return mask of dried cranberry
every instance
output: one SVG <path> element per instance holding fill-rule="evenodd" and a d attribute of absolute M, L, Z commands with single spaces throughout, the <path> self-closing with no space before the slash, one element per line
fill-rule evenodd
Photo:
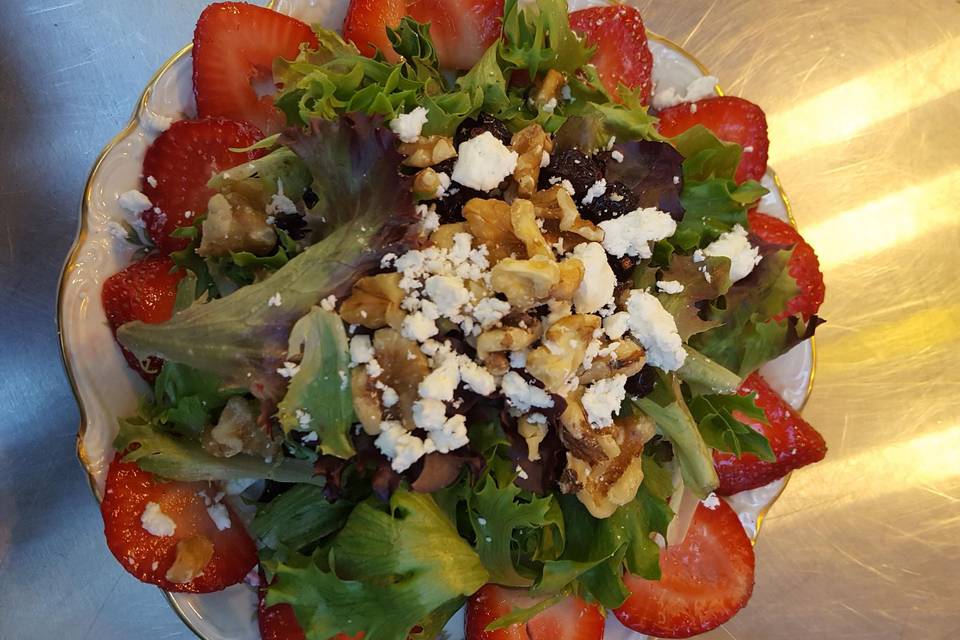
<path fill-rule="evenodd" d="M 477 118 L 469 118 L 463 121 L 458 128 L 453 139 L 456 147 L 462 143 L 489 131 L 493 136 L 499 140 L 505 145 L 509 145 L 511 141 L 512 136 L 509 130 L 504 123 L 485 113 L 480 113 Z"/>
<path fill-rule="evenodd" d="M 617 279 L 618 283 L 622 284 L 631 282 L 634 270 L 638 264 L 638 260 L 634 257 L 630 256 L 624 256 L 619 258 L 612 256 L 608 256 L 608 261 Z"/>
<path fill-rule="evenodd" d="M 489 197 L 487 194 L 464 186 L 454 182 L 450 186 L 442 199 L 434 200 L 429 202 L 436 206 L 436 211 L 442 224 L 461 222 L 463 221 L 463 208 L 468 201 L 474 198 L 485 198 Z"/>
<path fill-rule="evenodd" d="M 567 149 L 554 154 L 551 158 L 549 165 L 541 170 L 540 177 L 540 189 L 548 189 L 562 180 L 569 180 L 575 191 L 575 197 L 578 202 L 585 196 L 590 187 L 603 177 L 602 166 L 595 158 L 588 156 L 576 149 Z"/>
<path fill-rule="evenodd" d="M 636 209 L 638 205 L 638 200 L 634 192 L 621 182 L 616 182 L 607 186 L 606 192 L 602 195 L 595 198 L 588 204 L 582 204 L 578 207 L 582 217 L 596 223 L 619 217 Z"/>
<path fill-rule="evenodd" d="M 284 231 L 294 240 L 299 240 L 306 236 L 307 230 L 307 226 L 305 218 L 297 212 L 290 214 L 279 214 L 275 216 L 275 223 L 276 227 Z"/>
<path fill-rule="evenodd" d="M 636 397 L 640 398 L 644 397 L 653 391 L 657 378 L 656 370 L 651 365 L 645 365 L 639 373 L 628 379 L 625 387 L 628 393 Z"/>

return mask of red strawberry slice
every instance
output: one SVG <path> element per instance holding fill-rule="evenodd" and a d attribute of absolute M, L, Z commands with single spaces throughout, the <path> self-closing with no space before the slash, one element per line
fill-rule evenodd
<path fill-rule="evenodd" d="M 722 499 L 714 509 L 699 504 L 687 534 L 681 543 L 660 551 L 661 580 L 653 581 L 629 575 L 623 578 L 632 596 L 614 613 L 624 625 L 638 632 L 661 638 L 688 638 L 714 629 L 728 620 L 746 605 L 752 593 L 754 582 L 754 554 L 752 546 L 735 512 Z"/>
<path fill-rule="evenodd" d="M 579 597 L 569 597 L 538 614 L 526 623 L 487 632 L 486 627 L 515 608 L 527 608 L 535 605 L 541 599 L 531 597 L 526 590 L 506 588 L 491 584 L 487 584 L 469 599 L 466 614 L 466 640 L 602 640 L 604 628 L 604 616 L 599 607 L 587 603 Z"/>
<path fill-rule="evenodd" d="M 242 581 L 257 561 L 255 545 L 241 522 L 225 504 L 215 502 L 219 490 L 206 482 L 161 481 L 135 464 L 122 462 L 119 454 L 111 464 L 108 474 L 105 493 L 101 508 L 108 547 L 125 569 L 141 581 L 157 585 L 168 591 L 203 593 L 218 591 Z M 229 516 L 230 526 L 221 530 L 215 522 L 208 507 L 218 516 Z M 170 570 L 177 571 L 175 564 L 183 563 L 191 553 L 194 561 L 184 563 L 191 573 L 181 573 L 178 579 Z M 166 518 L 174 524 L 172 532 L 152 523 Z M 153 520 L 144 517 L 145 512 L 154 514 Z M 153 528 L 153 534 L 145 528 L 145 521 Z M 218 504 L 227 510 L 217 514 Z M 192 574 L 194 578 L 182 582 Z"/>
<path fill-rule="evenodd" d="M 681 104 L 660 111 L 659 132 L 667 137 L 673 137 L 699 124 L 709 129 L 720 139 L 739 144 L 744 150 L 735 178 L 739 184 L 747 180 L 760 180 L 766 172 L 769 146 L 766 116 L 760 107 L 742 98 L 731 96 L 706 98 L 691 104 Z"/>
<path fill-rule="evenodd" d="M 816 314 L 824 300 L 825 286 L 818 259 L 812 247 L 801 236 L 793 226 L 779 219 L 751 210 L 748 215 L 748 221 L 751 232 L 765 242 L 773 244 L 794 246 L 794 251 L 788 266 L 788 272 L 794 278 L 801 293 L 787 303 L 786 310 L 775 318 L 781 320 L 789 316 L 800 314 L 807 319 Z"/>
<path fill-rule="evenodd" d="M 274 107 L 273 64 L 277 58 L 293 59 L 297 56 L 303 43 L 314 49 L 319 45 L 310 25 L 272 10 L 245 3 L 225 2 L 210 5 L 202 13 L 197 23 L 194 36 L 193 63 L 194 92 L 200 117 L 214 116 L 249 122 L 269 133 L 277 132 L 283 125 L 282 114 Z"/>
<path fill-rule="evenodd" d="M 132 264 L 103 282 L 101 300 L 107 320 L 115 337 L 118 328 L 122 325 L 135 320 L 153 324 L 169 320 L 173 313 L 177 286 L 186 273 L 182 271 L 173 272 L 174 264 L 169 257 L 154 255 Z M 153 382 L 162 366 L 162 361 L 152 357 L 144 368 L 133 353 L 121 347 L 128 364 L 140 375 L 149 382 Z"/>
<path fill-rule="evenodd" d="M 386 27 L 396 27 L 404 16 L 409 16 L 421 23 L 429 23 L 431 35 L 441 66 L 452 69 L 470 69 L 499 37 L 504 6 L 503 0 L 351 0 L 343 27 L 344 38 L 355 44 L 363 54 L 372 57 L 378 49 L 392 62 L 399 60 L 387 38 Z"/>
<path fill-rule="evenodd" d="M 652 88 L 653 57 L 649 47 L 645 28 L 639 11 L 631 6 L 622 5 L 587 9 L 570 13 L 570 25 L 576 31 L 585 35 L 588 42 L 598 48 L 591 63 L 596 66 L 605 87 L 612 96 L 617 97 L 617 88 L 620 83 L 634 89 L 640 89 L 643 103 L 648 105 Z"/>
<path fill-rule="evenodd" d="M 262 132 L 251 125 L 221 118 L 209 118 L 195 121 L 178 121 L 156 139 L 148 149 L 144 158 L 142 190 L 155 206 L 142 214 L 150 236 L 161 252 L 169 253 L 186 247 L 189 243 L 187 239 L 170 237 L 176 229 L 193 224 L 195 216 L 203 214 L 214 191 L 206 186 L 212 175 L 262 156 L 263 151 L 233 153 L 230 148 L 246 148 L 263 138 Z"/>
<path fill-rule="evenodd" d="M 775 461 L 767 462 L 747 452 L 738 458 L 732 454 L 714 451 L 714 461 L 720 480 L 720 485 L 717 491 L 720 495 L 729 495 L 763 486 L 784 476 L 791 471 L 822 460 L 827 453 L 827 446 L 822 436 L 776 393 L 759 374 L 753 373 L 744 380 L 737 392 L 742 395 L 757 392 L 756 404 L 764 411 L 768 424 L 761 424 L 738 413 L 737 418 L 766 436 L 776 457 Z"/>

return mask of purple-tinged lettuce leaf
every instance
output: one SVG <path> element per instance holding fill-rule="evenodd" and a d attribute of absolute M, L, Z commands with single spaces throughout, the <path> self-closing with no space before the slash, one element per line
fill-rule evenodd
<path fill-rule="evenodd" d="M 690 256 L 674 255 L 668 268 L 663 271 L 658 280 L 678 282 L 685 288 L 679 294 L 670 294 L 657 290 L 655 294 L 665 309 L 671 313 L 676 321 L 679 335 L 686 342 L 692 336 L 709 330 L 721 324 L 721 320 L 715 318 L 707 319 L 703 318 L 702 308 L 706 302 L 714 300 L 727 292 L 731 286 L 729 275 L 730 259 L 721 257 L 709 257 L 696 264 Z"/>
<path fill-rule="evenodd" d="M 684 212 L 680 197 L 683 186 L 683 157 L 674 147 L 667 143 L 652 141 L 635 141 L 616 144 L 613 149 L 623 154 L 623 161 L 607 160 L 604 174 L 608 184 L 621 182 L 631 189 L 638 199 L 638 205 L 643 208 L 652 207 L 671 214 L 676 220 L 681 220 Z"/>
<path fill-rule="evenodd" d="M 264 280 L 239 289 L 223 298 L 191 306 L 163 324 L 128 323 L 117 332 L 121 343 L 142 358 L 154 355 L 220 376 L 226 384 L 250 389 L 259 398 L 278 400 L 283 394 L 285 382 L 276 372 L 286 357 L 290 332 L 294 324 L 324 298 L 332 294 L 341 297 L 348 293 L 354 281 L 377 267 L 384 252 L 401 250 L 409 242 L 415 214 L 409 180 L 398 174 L 401 158 L 396 151 L 394 135 L 368 118 L 357 116 L 338 120 L 313 122 L 311 129 L 289 133 L 286 140 L 314 175 L 313 189 L 320 199 L 313 211 L 322 218 L 321 239 Z M 269 301 L 279 294 L 281 304 L 272 306 Z"/>

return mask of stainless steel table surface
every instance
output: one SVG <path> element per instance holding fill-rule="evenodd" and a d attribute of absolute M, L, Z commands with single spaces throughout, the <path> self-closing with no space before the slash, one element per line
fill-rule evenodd
<path fill-rule="evenodd" d="M 830 321 L 818 339 L 817 385 L 805 415 L 824 432 L 832 449 L 826 462 L 797 474 L 769 516 L 759 543 L 757 589 L 750 608 L 710 638 L 946 639 L 960 637 L 960 324 L 960 126 L 960 4 L 953 0 L 652 0 L 644 3 L 648 26 L 686 46 L 717 74 L 726 90 L 761 103 L 771 118 L 772 160 L 792 198 L 799 226 L 816 247 L 827 275 L 828 296 L 822 312 Z M 55 290 L 61 264 L 73 237 L 84 180 L 100 148 L 126 123 L 140 90 L 161 63 L 190 38 L 202 0 L 0 0 L 0 504 L 0 640 L 191 638 L 156 589 L 139 584 L 115 563 L 103 543 L 101 519 L 73 450 L 78 415 L 60 364 L 55 323 Z"/>

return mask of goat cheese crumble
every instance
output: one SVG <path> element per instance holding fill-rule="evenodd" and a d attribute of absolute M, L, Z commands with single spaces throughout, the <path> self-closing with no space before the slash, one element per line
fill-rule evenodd
<path fill-rule="evenodd" d="M 167 515 L 162 511 L 160 505 L 154 502 L 148 502 L 141 516 L 141 524 L 142 528 L 152 535 L 159 537 L 168 537 L 174 535 L 176 528 L 175 522 Z"/>
<path fill-rule="evenodd" d="M 428 110 L 422 107 L 417 107 L 410 112 L 405 114 L 401 114 L 394 118 L 389 124 L 390 128 L 400 139 L 403 143 L 413 143 L 420 137 L 423 127 L 427 123 L 428 117 Z"/>
<path fill-rule="evenodd" d="M 747 232 L 739 223 L 730 231 L 723 234 L 715 241 L 702 250 L 704 255 L 712 257 L 725 257 L 731 260 L 730 273 L 731 282 L 736 282 L 748 276 L 762 260 L 758 248 L 751 245 L 749 241 Z"/>
<path fill-rule="evenodd" d="M 508 176 L 513 174 L 519 158 L 517 152 L 510 149 L 488 131 L 460 144 L 458 151 L 458 157 L 453 170 L 452 179 L 461 185 L 484 192 L 493 190 Z"/>
<path fill-rule="evenodd" d="M 627 311 L 629 315 L 628 325 L 631 333 L 646 350 L 648 363 L 665 371 L 673 371 L 679 369 L 685 361 L 686 353 L 679 335 L 674 317 L 664 308 L 656 297 L 643 290 L 633 290 L 627 301 Z"/>
<path fill-rule="evenodd" d="M 611 220 L 605 220 L 598 225 L 604 232 L 603 246 L 607 252 L 616 257 L 630 256 L 648 259 L 653 256 L 650 243 L 668 238 L 676 232 L 677 224 L 670 215 L 654 208 L 636 210 Z"/>

